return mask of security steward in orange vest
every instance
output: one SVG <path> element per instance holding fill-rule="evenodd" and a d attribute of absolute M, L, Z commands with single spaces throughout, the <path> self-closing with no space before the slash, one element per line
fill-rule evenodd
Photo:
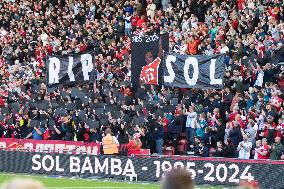
<path fill-rule="evenodd" d="M 103 150 L 104 154 L 107 155 L 114 155 L 118 154 L 118 151 L 119 143 L 116 137 L 111 135 L 111 129 L 109 128 L 108 127 L 105 131 L 105 135 L 102 140 Z"/>

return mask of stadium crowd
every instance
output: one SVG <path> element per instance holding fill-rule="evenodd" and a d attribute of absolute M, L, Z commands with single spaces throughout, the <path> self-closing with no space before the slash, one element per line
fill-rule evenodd
<path fill-rule="evenodd" d="M 166 154 L 189 154 L 198 156 L 237 157 L 244 159 L 284 159 L 283 135 L 284 131 L 284 118 L 282 102 L 283 97 L 284 77 L 281 63 L 284 59 L 284 17 L 283 0 L 136 0 L 81 0 L 0 0 L 0 81 L 1 85 L 0 90 L 1 121 L 0 136 L 4 138 L 31 138 L 37 140 L 68 140 L 122 144 L 127 144 L 136 151 L 142 148 L 151 148 L 151 153 Z M 161 86 L 142 86 L 137 89 L 131 88 L 130 77 L 131 59 L 130 34 L 144 35 L 169 33 L 170 39 L 170 50 L 182 54 L 194 55 L 199 54 L 211 55 L 220 53 L 226 55 L 226 71 L 223 90 L 209 90 L 168 88 Z M 46 82 L 45 56 L 50 55 L 61 55 L 84 52 L 95 49 L 96 84 L 79 84 L 67 86 L 47 87 Z M 113 140 L 111 136 L 118 139 Z"/>

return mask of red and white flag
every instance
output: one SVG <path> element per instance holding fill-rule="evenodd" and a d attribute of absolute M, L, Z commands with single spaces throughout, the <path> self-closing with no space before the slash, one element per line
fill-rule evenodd
<path fill-rule="evenodd" d="M 159 66 L 161 62 L 161 60 L 158 56 L 153 62 L 145 66 L 143 66 L 140 75 L 140 80 L 145 84 L 153 85 L 157 85 L 158 83 L 158 72 Z"/>

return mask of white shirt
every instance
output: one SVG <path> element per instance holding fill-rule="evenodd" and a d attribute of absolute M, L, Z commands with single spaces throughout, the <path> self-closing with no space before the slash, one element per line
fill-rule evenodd
<path fill-rule="evenodd" d="M 257 79 L 255 83 L 255 86 L 257 86 L 261 87 L 263 85 L 263 81 L 264 73 L 263 71 L 259 71 L 258 76 L 257 74 Z"/>
<path fill-rule="evenodd" d="M 199 23 L 195 20 L 191 22 L 191 26 L 194 28 L 197 28 L 199 26 L 197 24 Z"/>
<path fill-rule="evenodd" d="M 48 35 L 46 33 L 42 33 L 40 36 L 41 39 L 44 46 L 47 44 Z"/>
<path fill-rule="evenodd" d="M 188 113 L 186 123 L 186 127 L 189 128 L 195 128 L 195 122 L 197 117 L 197 113 L 195 112 L 190 112 L 192 113 Z"/>
<path fill-rule="evenodd" d="M 239 143 L 238 148 L 237 148 L 239 152 L 239 157 L 237 158 L 242 159 L 249 159 L 250 155 L 250 152 L 252 147 L 252 143 L 247 141 L 248 142 L 243 141 Z M 242 144 L 242 148 L 241 146 Z"/>
<path fill-rule="evenodd" d="M 258 157 L 259 153 L 257 152 L 260 147 L 259 148 L 255 148 L 255 150 L 254 159 L 258 159 Z"/>
<path fill-rule="evenodd" d="M 272 28 L 271 33 L 273 38 L 278 38 L 280 34 L 277 28 Z"/>
<path fill-rule="evenodd" d="M 182 31 L 185 32 L 189 27 L 189 23 L 186 19 L 184 22 L 183 20 L 182 27 Z"/>
<path fill-rule="evenodd" d="M 186 52 L 188 48 L 187 44 L 183 44 L 180 48 L 180 54 L 186 54 Z"/>
<path fill-rule="evenodd" d="M 128 16 L 127 18 L 126 16 L 124 17 L 125 21 L 125 28 L 129 29 L 130 27 L 131 29 L 131 17 L 133 16 Z"/>
<path fill-rule="evenodd" d="M 80 11 L 80 4 L 78 2 L 76 5 L 75 3 L 73 10 L 74 10 L 74 14 L 77 15 Z"/>
<path fill-rule="evenodd" d="M 224 46 L 224 47 L 220 49 L 220 53 L 223 54 L 227 54 L 225 53 L 229 52 L 229 48 L 226 46 Z"/>

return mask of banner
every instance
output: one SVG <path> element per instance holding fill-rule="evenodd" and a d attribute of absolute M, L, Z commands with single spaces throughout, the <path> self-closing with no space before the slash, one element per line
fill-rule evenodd
<path fill-rule="evenodd" d="M 24 149 L 29 151 L 38 152 L 49 152 L 66 153 L 81 154 L 81 153 L 85 154 L 96 155 L 100 154 L 100 144 L 98 143 L 91 142 L 89 143 L 77 141 L 72 141 L 50 140 L 42 140 L 20 139 L 9 139 L 1 138 L 0 141 L 0 149 L 8 149 L 19 150 Z"/>
<path fill-rule="evenodd" d="M 94 51 L 92 51 L 87 53 L 81 54 L 72 55 L 60 56 L 48 56 L 47 59 L 46 63 L 47 71 L 47 81 L 48 85 L 63 84 L 75 82 L 93 82 L 94 80 Z"/>
<path fill-rule="evenodd" d="M 76 154 L 83 154 L 96 155 L 100 154 L 101 150 L 101 146 L 100 143 L 90 142 L 71 141 L 51 140 L 39 140 L 23 139 L 19 139 L 1 138 L 0 141 L 0 149 L 17 150 L 25 150 L 35 152 L 65 153 Z M 122 143 L 119 147 L 119 154 L 127 156 L 127 145 Z M 148 149 L 141 149 L 140 154 L 146 155 L 150 155 L 150 150 Z"/>
<path fill-rule="evenodd" d="M 131 80 L 134 90 L 141 85 L 139 84 L 147 84 L 156 85 L 162 82 L 163 67 L 162 66 L 163 56 L 163 52 L 169 52 L 169 38 L 168 34 L 161 35 L 153 34 L 155 35 L 144 36 L 146 37 L 138 36 L 132 36 L 131 49 Z"/>
<path fill-rule="evenodd" d="M 73 177 L 75 176 L 83 178 L 93 177 L 110 178 L 125 180 L 126 179 L 142 181 L 148 181 L 155 182 L 161 179 L 165 173 L 174 167 L 184 167 L 191 173 L 197 185 L 202 185 L 207 184 L 214 185 L 233 186 L 238 185 L 241 180 L 257 180 L 260 184 L 262 188 L 278 189 L 283 188 L 284 182 L 284 178 L 280 176 L 284 169 L 284 162 L 279 161 L 259 160 L 242 160 L 236 159 L 214 158 L 175 157 L 175 159 L 165 158 L 139 158 L 129 157 L 83 155 L 63 154 L 53 154 L 15 151 L 0 151 L 1 162 L 0 167 L 0 172 L 7 172 L 31 174 L 35 174 L 56 175 Z"/>
<path fill-rule="evenodd" d="M 218 89 L 223 88 L 223 79 L 225 72 L 225 57 L 221 55 L 215 55 L 211 56 L 203 55 L 198 55 L 194 56 L 174 54 L 175 53 L 170 53 L 166 55 L 164 62 L 164 85 L 169 87 L 190 88 L 213 89 Z"/>

